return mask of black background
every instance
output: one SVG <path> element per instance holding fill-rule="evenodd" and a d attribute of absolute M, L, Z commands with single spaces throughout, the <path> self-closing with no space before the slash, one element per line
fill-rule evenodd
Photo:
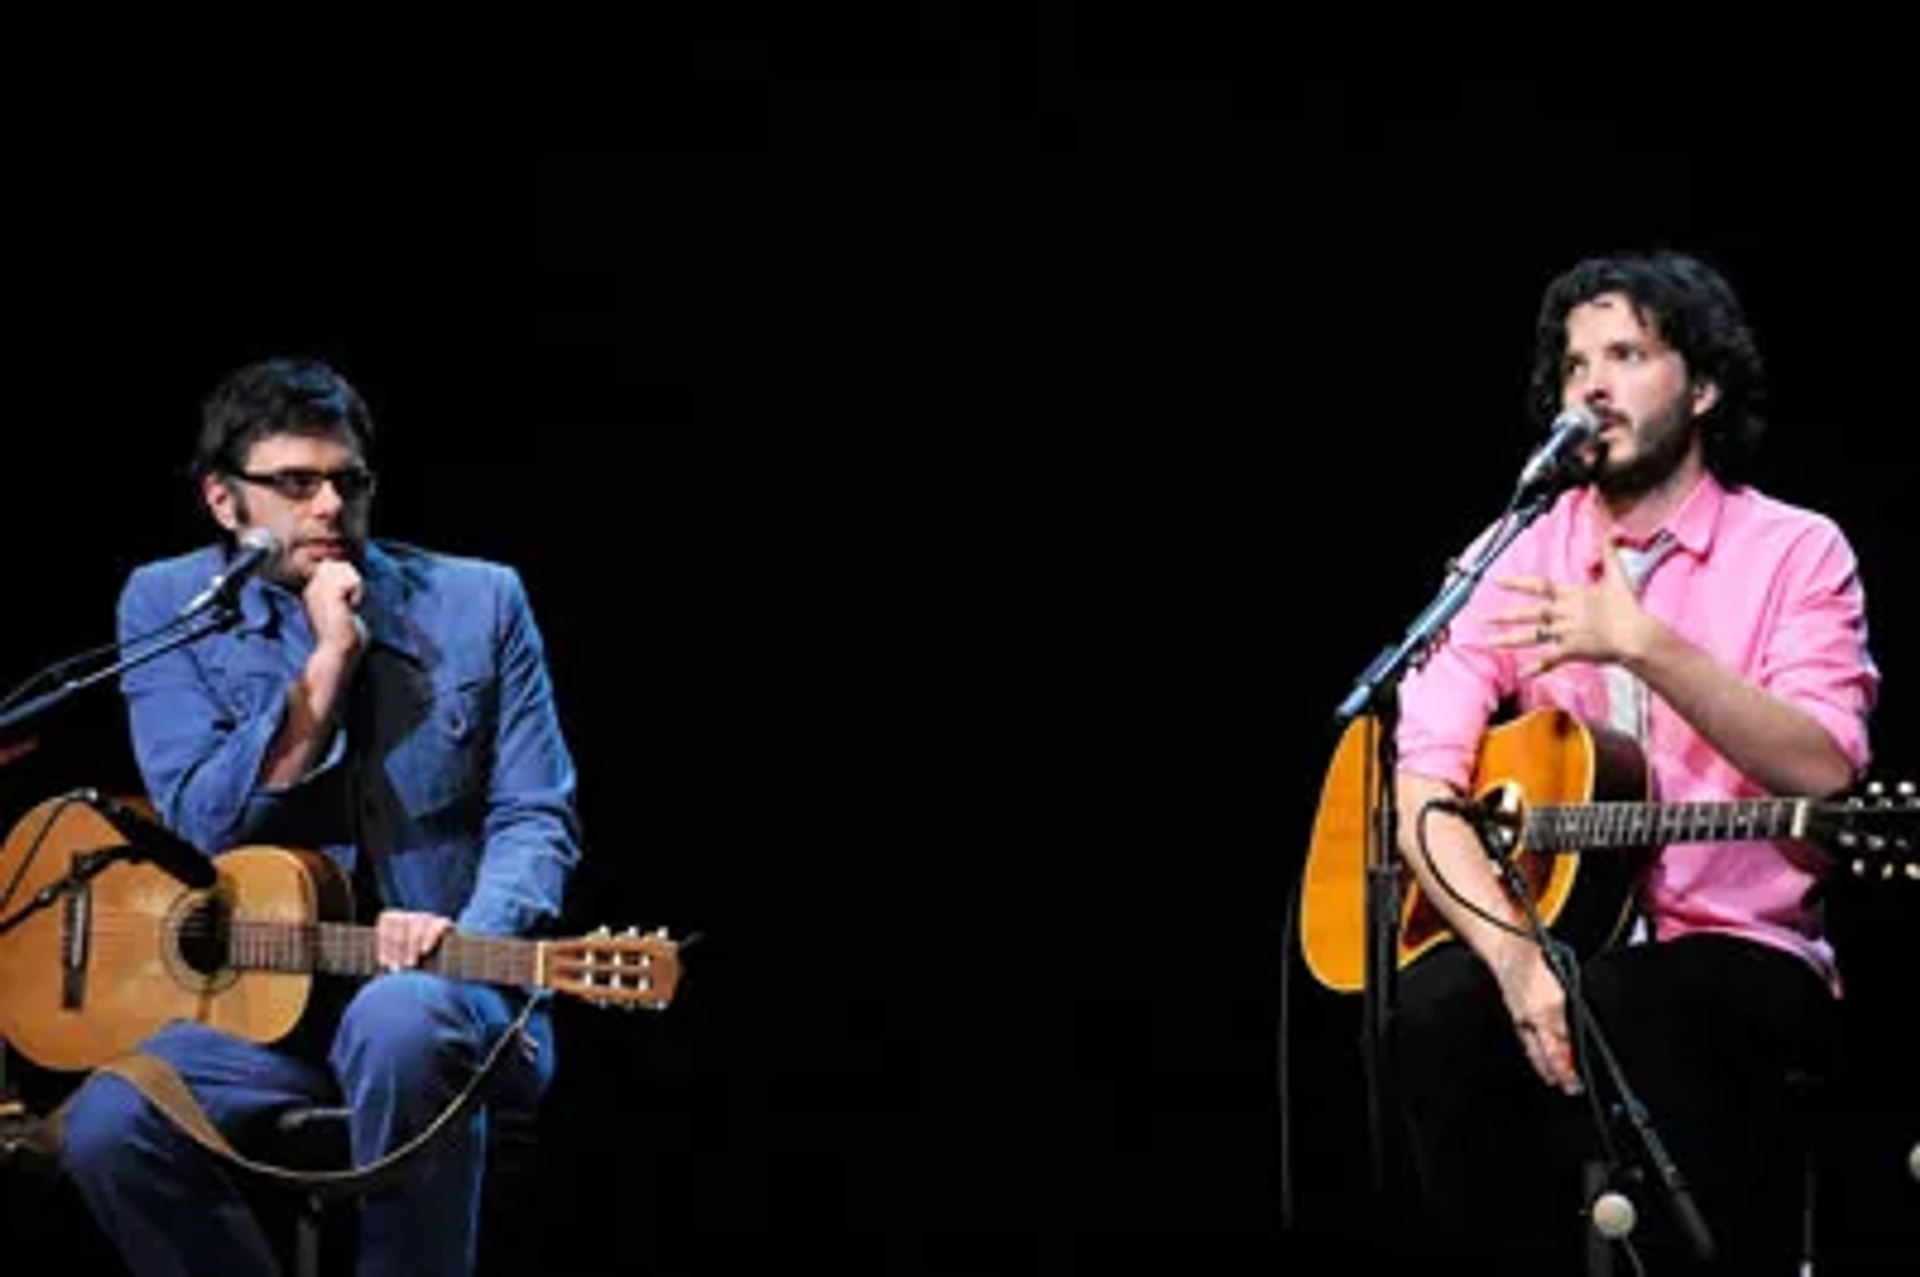
<path fill-rule="evenodd" d="M 1774 374 L 1774 421 L 1761 486 L 1837 516 L 1860 551 L 1885 684 L 1878 771 L 1920 772 L 1910 412 L 1904 398 L 1914 266 L 1890 156 L 1904 135 L 1872 75 L 1846 78 L 1814 100 L 1723 85 L 1687 98 L 1663 81 L 1467 73 L 1412 58 L 1380 65 L 1278 30 L 1172 32 L 1123 20 L 991 19 L 969 6 L 924 4 L 795 39 L 754 29 L 598 43 L 462 96 L 418 101 L 406 127 L 305 109 L 283 132 L 224 103 L 179 128 L 141 122 L 27 152 L 15 168 L 4 683 L 106 639 L 124 571 L 202 535 L 181 465 L 201 395 L 233 364 L 284 349 L 323 354 L 361 386 L 385 430 L 378 532 L 516 563 L 533 593 L 580 772 L 589 851 L 571 907 L 577 923 L 698 930 L 679 1004 L 660 1016 L 567 1005 L 538 1200 L 543 1259 L 658 1272 L 735 1272 L 761 1260 L 882 1271 L 1057 1271 L 1162 1258 L 1187 1271 L 1269 1270 L 1278 1259 L 1370 1254 L 1357 1003 L 1314 989 L 1292 957 L 1284 926 L 1342 696 L 1427 601 L 1445 557 L 1499 508 L 1532 440 L 1523 412 L 1534 303 L 1551 274 L 1586 252 L 1663 243 L 1708 255 L 1741 289 Z M 1856 881 L 1836 899 L 1858 1041 L 1825 1202 L 1837 1273 L 1912 1245 L 1913 1188 L 1896 1163 L 1920 1132 L 1897 1034 L 1909 1019 L 1911 884 Z M 118 706 L 90 692 L 46 722 L 41 748 L 0 777 L 12 815 L 56 789 L 129 776 Z"/>

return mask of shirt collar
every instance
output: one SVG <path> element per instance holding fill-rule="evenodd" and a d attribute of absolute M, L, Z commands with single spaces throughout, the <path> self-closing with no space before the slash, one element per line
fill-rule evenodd
<path fill-rule="evenodd" d="M 418 660 L 422 650 L 420 639 L 408 617 L 407 605 L 413 589 L 401 567 L 376 543 L 368 543 L 359 565 L 365 587 L 360 612 L 365 622 L 370 640 Z M 277 630 L 283 612 L 298 610 L 304 606 L 295 591 L 257 576 L 247 582 L 237 597 L 239 616 L 234 628 L 240 632 L 259 633 Z"/>
<path fill-rule="evenodd" d="M 417 660 L 422 652 L 420 637 L 410 619 L 408 606 L 413 590 L 412 583 L 399 564 L 376 543 L 369 542 L 360 563 L 365 589 L 361 610 L 371 640 Z"/>
<path fill-rule="evenodd" d="M 1726 491 L 1711 473 L 1703 471 L 1694 488 L 1669 518 L 1645 541 L 1631 540 L 1618 534 L 1613 539 L 1616 545 L 1645 550 L 1664 538 L 1672 540 L 1677 548 L 1703 559 L 1711 549 L 1726 500 Z M 1610 521 L 1603 510 L 1597 509 L 1599 498 L 1589 487 L 1580 493 L 1581 506 L 1578 510 L 1582 559 L 1592 573 L 1598 574 L 1600 564 L 1597 530 Z"/>

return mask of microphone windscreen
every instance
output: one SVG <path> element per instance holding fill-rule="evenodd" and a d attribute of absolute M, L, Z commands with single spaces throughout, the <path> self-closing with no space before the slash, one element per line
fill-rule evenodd
<path fill-rule="evenodd" d="M 237 540 L 241 550 L 262 550 L 266 559 L 276 558 L 281 552 L 282 546 L 280 539 L 271 529 L 260 526 L 252 526 L 243 531 Z"/>

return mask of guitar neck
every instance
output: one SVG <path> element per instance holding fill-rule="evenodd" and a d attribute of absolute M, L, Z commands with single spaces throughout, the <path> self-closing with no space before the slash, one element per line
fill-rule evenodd
<path fill-rule="evenodd" d="M 294 923 L 240 919 L 231 922 L 229 960 L 237 968 L 254 970 L 368 977 L 382 971 L 377 955 L 373 927 L 341 923 Z M 449 932 L 420 965 L 420 969 L 461 981 L 530 988 L 543 984 L 541 943 L 523 938 L 486 936 Z"/>
<path fill-rule="evenodd" d="M 1804 798 L 1760 798 L 1738 800 L 1670 803 L 1612 802 L 1541 806 L 1528 810 L 1523 843 L 1544 852 L 1609 847 L 1648 847 L 1687 842 L 1735 841 L 1805 836 L 1812 802 Z"/>

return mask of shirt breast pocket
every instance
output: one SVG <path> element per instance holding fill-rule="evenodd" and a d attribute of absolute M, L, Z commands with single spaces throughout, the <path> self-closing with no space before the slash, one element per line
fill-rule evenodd
<path fill-rule="evenodd" d="M 287 694 L 290 679 L 279 671 L 245 670 L 224 675 L 216 684 L 216 693 L 223 712 L 231 723 L 247 723 L 274 711 Z"/>
<path fill-rule="evenodd" d="M 417 819 L 479 803 L 486 791 L 488 723 L 489 710 L 483 681 L 475 679 L 413 687 L 400 732 L 386 752 L 385 775 L 404 812 Z"/>

